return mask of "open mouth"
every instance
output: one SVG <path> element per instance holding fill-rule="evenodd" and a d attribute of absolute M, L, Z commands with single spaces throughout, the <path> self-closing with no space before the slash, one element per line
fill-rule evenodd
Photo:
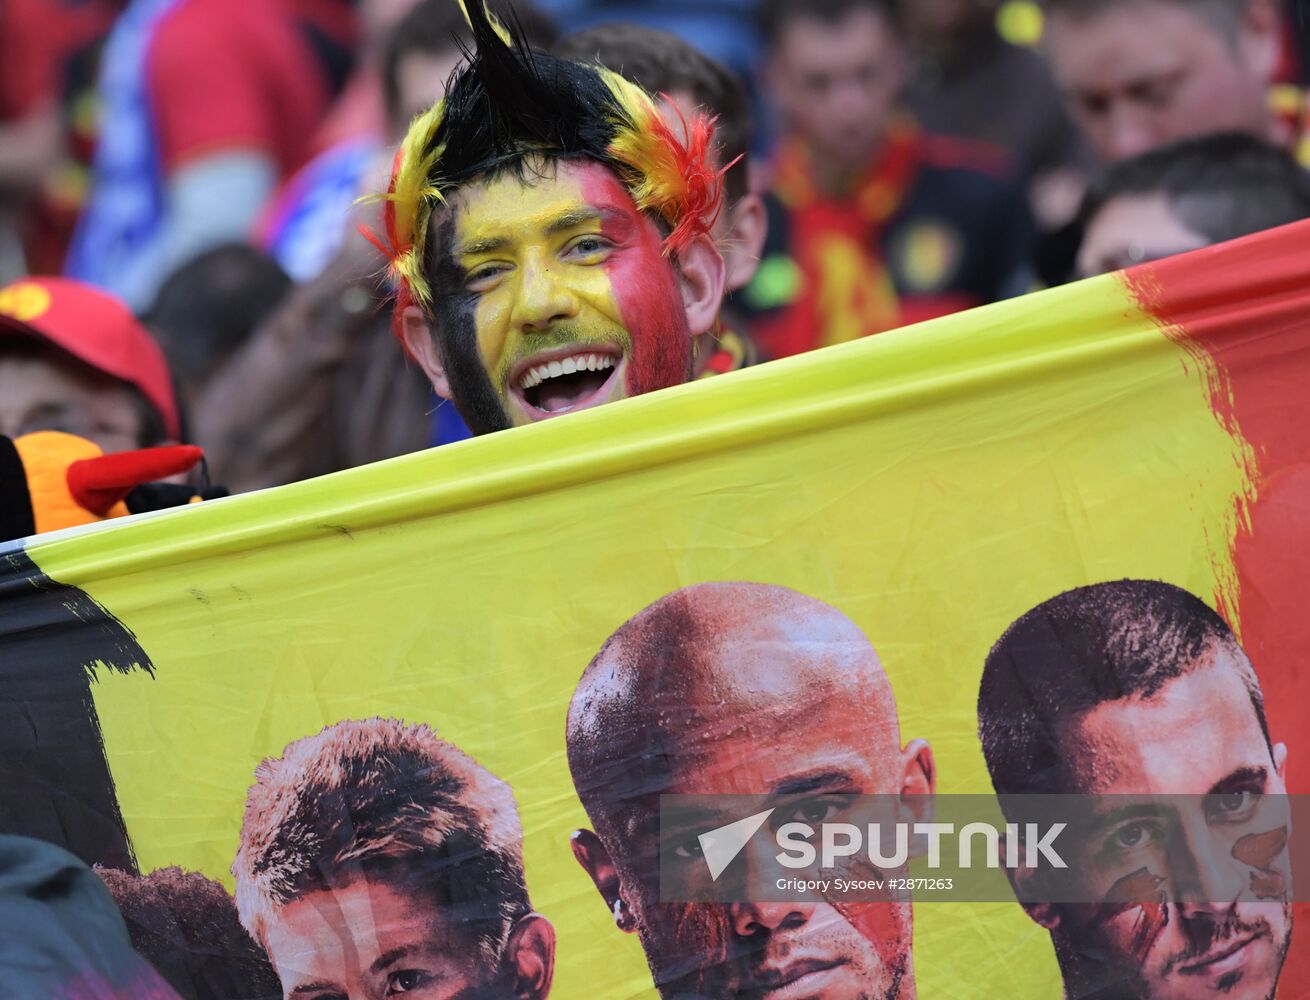
<path fill-rule="evenodd" d="M 600 401 L 617 375 L 624 355 L 611 348 L 594 344 L 542 353 L 516 365 L 510 376 L 511 389 L 518 395 L 533 418 L 539 419 L 587 407 Z"/>

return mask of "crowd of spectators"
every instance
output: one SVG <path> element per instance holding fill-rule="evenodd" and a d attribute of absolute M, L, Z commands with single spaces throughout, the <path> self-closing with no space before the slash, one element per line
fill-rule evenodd
<path fill-rule="evenodd" d="M 433 348 L 435 311 L 389 308 L 396 290 L 378 234 L 386 230 L 379 201 L 407 130 L 441 95 L 475 44 L 457 0 L 0 0 L 0 435 L 65 430 L 113 453 L 183 440 L 203 446 L 213 476 L 236 492 L 284 484 L 467 438 L 470 393 L 483 390 L 480 431 L 556 414 L 616 383 L 608 369 L 631 359 L 602 352 L 516 367 L 516 385 L 492 385 L 488 358 L 458 373 L 454 347 Z M 646 264 L 676 270 L 685 330 L 694 340 L 683 374 L 629 392 L 730 371 L 1310 218 L 1310 143 L 1305 132 L 1306 32 L 1296 7 L 1270 0 L 633 0 L 494 0 L 488 5 L 543 53 L 608 68 L 660 97 L 669 121 L 686 124 L 700 109 L 718 118 L 711 165 L 722 174 L 726 199 L 709 235 L 721 254 Z M 101 871 L 144 956 L 193 934 L 175 895 L 205 897 L 238 958 L 252 952 L 221 886 L 182 892 L 191 875 L 170 870 L 153 882 Z M 184 995 L 217 995 L 199 983 L 236 967 L 225 959 L 208 973 L 155 961 L 157 971 Z M 567 289 L 541 287 L 542 328 L 577 306 Z M 580 167 L 574 164 L 550 179 L 562 191 Z M 241 974 L 269 978 L 259 958 Z"/>
<path fill-rule="evenodd" d="M 14 436 L 45 427 L 72 430 L 113 449 L 185 438 L 205 447 L 213 475 L 237 491 L 282 484 L 462 439 L 470 431 L 393 336 L 384 255 L 358 231 L 380 231 L 380 207 L 360 197 L 385 190 L 395 149 L 411 120 L 437 99 L 472 42 L 456 0 L 0 0 L 0 305 L 0 433 Z M 1263 0 L 493 0 L 539 50 L 612 68 L 688 113 L 700 107 L 717 116 L 717 155 L 728 198 L 714 231 L 725 261 L 726 300 L 715 353 L 697 364 L 703 375 L 804 352 L 1310 216 L 1304 93 L 1306 32 L 1294 4 Z M 173 385 L 159 387 L 160 350 Z"/>

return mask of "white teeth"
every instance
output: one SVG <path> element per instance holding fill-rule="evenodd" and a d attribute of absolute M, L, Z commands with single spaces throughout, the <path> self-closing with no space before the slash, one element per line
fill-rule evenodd
<path fill-rule="evenodd" d="M 583 371 L 599 371 L 613 368 L 615 363 L 611 356 L 591 354 L 579 355 L 535 366 L 525 371 L 520 377 L 520 387 L 525 390 L 538 385 L 547 379 Z"/>

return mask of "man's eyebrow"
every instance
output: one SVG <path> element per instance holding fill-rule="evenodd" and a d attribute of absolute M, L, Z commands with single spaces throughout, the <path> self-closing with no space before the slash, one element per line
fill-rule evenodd
<path fill-rule="evenodd" d="M 470 241 L 455 247 L 454 257 L 471 256 L 499 251 L 508 246 L 510 240 L 506 237 L 502 236 Z"/>
<path fill-rule="evenodd" d="M 1145 801 L 1110 809 L 1103 813 L 1094 813 L 1091 822 L 1092 829 L 1100 831 L 1124 821 L 1159 818 L 1171 815 L 1173 811 L 1165 802 Z"/>
<path fill-rule="evenodd" d="M 1214 784 L 1207 794 L 1212 795 L 1221 795 L 1256 789 L 1263 791 L 1268 779 L 1268 770 L 1261 766 L 1244 766 L 1235 770 Z"/>
<path fill-rule="evenodd" d="M 776 796 L 787 796 L 802 795 L 824 790 L 854 790 L 855 780 L 849 772 L 833 769 L 825 769 L 808 774 L 804 774 L 787 778 L 777 784 L 770 790 L 770 794 Z"/>
<path fill-rule="evenodd" d="M 602 218 L 602 211 L 589 207 L 568 212 L 554 219 L 547 227 L 546 232 L 550 235 L 554 235 L 581 225 L 598 221 Z"/>
<path fill-rule="evenodd" d="M 371 963 L 369 970 L 369 975 L 375 975 L 396 960 L 406 956 L 417 949 L 412 945 L 406 945 L 386 951 Z"/>
<path fill-rule="evenodd" d="M 294 997 L 315 994 L 329 993 L 340 996 L 344 992 L 337 984 L 325 981 L 315 981 L 313 982 L 299 984 L 293 988 L 290 995 Z"/>

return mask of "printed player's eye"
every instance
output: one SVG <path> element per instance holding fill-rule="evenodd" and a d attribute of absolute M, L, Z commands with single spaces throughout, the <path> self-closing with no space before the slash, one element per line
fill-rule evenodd
<path fill-rule="evenodd" d="M 419 988 L 430 982 L 431 978 L 427 973 L 419 970 L 409 969 L 394 971 L 388 978 L 386 996 L 403 994 Z"/>
<path fill-rule="evenodd" d="M 1114 851 L 1123 852 L 1139 850 L 1158 842 L 1162 836 L 1162 832 L 1156 823 L 1146 820 L 1137 820 L 1124 823 L 1113 830 L 1108 839 L 1108 847 Z"/>
<path fill-rule="evenodd" d="M 677 841 L 673 847 L 673 853 L 678 857 L 686 859 L 702 857 L 703 849 L 699 837 L 695 835 L 690 835 Z"/>
<path fill-rule="evenodd" d="M 784 822 L 798 822 L 813 826 L 832 820 L 850 804 L 850 796 L 825 795 L 804 799 L 791 805 L 785 814 Z"/>
<path fill-rule="evenodd" d="M 1207 800 L 1207 812 L 1214 818 L 1227 821 L 1239 820 L 1249 816 L 1259 803 L 1261 796 L 1257 792 L 1245 790 L 1210 796 Z"/>

